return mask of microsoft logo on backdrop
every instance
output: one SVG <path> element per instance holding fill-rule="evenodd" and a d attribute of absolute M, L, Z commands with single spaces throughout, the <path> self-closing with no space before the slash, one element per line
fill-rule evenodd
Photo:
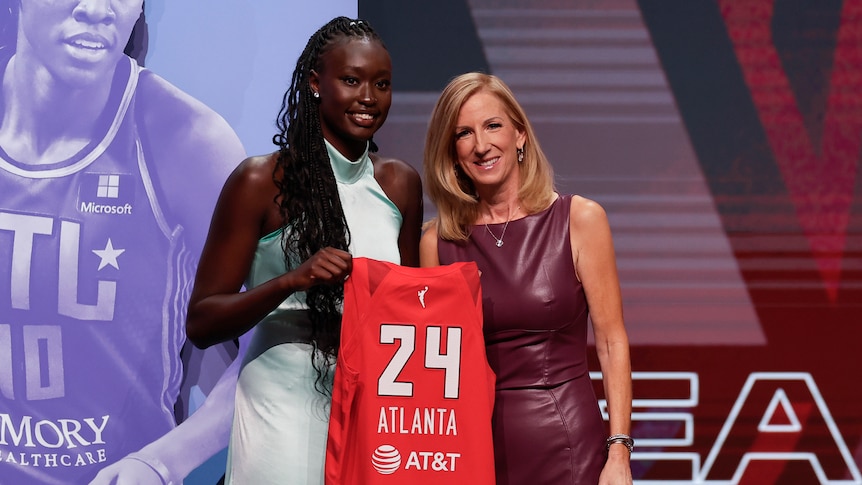
<path fill-rule="evenodd" d="M 87 214 L 132 215 L 134 196 L 134 177 L 126 174 L 93 174 L 83 174 L 83 179 L 79 187 L 77 205 L 79 212 Z"/>

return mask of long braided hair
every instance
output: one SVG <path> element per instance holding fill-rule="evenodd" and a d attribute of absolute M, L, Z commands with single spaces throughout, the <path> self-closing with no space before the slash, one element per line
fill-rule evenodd
<path fill-rule="evenodd" d="M 318 106 L 309 84 L 310 70 L 320 71 L 321 57 L 339 41 L 346 39 L 371 39 L 382 43 L 380 37 L 366 21 L 337 17 L 326 24 L 311 36 L 297 62 L 289 89 L 284 95 L 276 124 L 279 131 L 273 138 L 273 143 L 280 148 L 273 177 L 279 192 L 274 201 L 279 205 L 285 229 L 282 239 L 282 247 L 289 269 L 306 260 L 319 250 L 328 246 L 347 250 L 350 236 L 324 140 Z M 327 384 L 331 366 L 337 356 L 341 322 L 340 305 L 343 300 L 343 285 L 315 285 L 305 292 L 312 328 L 311 343 L 317 352 L 312 352 L 312 364 L 317 373 L 316 388 L 323 393 L 332 392 Z"/>

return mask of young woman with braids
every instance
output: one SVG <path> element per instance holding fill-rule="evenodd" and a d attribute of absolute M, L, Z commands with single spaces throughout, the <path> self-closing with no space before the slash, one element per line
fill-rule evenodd
<path fill-rule="evenodd" d="M 198 269 L 188 313 L 187 334 L 194 343 L 204 347 L 252 332 L 241 366 L 237 387 L 235 413 L 229 451 L 226 483 L 322 483 L 332 369 L 338 348 L 343 281 L 351 271 L 352 254 L 418 267 L 418 245 L 422 215 L 421 183 L 418 173 L 403 161 L 376 157 L 372 137 L 386 119 L 391 102 L 391 60 L 381 40 L 367 22 L 338 17 L 313 34 L 297 62 L 290 87 L 284 97 L 277 124 L 280 131 L 274 138 L 278 151 L 244 160 L 228 179 L 219 198 Z"/>

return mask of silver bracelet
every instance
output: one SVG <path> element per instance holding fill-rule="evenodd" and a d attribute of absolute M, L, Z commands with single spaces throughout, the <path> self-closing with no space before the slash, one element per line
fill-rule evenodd
<path fill-rule="evenodd" d="M 164 485 L 179 485 L 182 481 L 178 482 L 171 479 L 171 474 L 168 468 L 158 458 L 137 452 L 133 452 L 125 456 L 124 458 L 134 460 L 145 464 L 155 472 L 160 478 Z"/>
<path fill-rule="evenodd" d="M 632 437 L 626 434 L 614 434 L 606 439 L 606 450 L 610 450 L 609 449 L 611 445 L 617 443 L 621 443 L 625 445 L 629 451 L 630 455 L 633 450 L 634 446 L 634 441 Z"/>

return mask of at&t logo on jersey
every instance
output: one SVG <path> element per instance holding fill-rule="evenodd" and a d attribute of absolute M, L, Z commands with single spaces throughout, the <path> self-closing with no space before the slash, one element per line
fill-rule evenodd
<path fill-rule="evenodd" d="M 438 472 L 455 472 L 457 459 L 461 457 L 461 453 L 455 453 L 435 451 L 411 451 L 403 468 L 405 470 L 429 471 Z M 373 468 L 382 475 L 390 475 L 401 469 L 402 457 L 400 451 L 392 445 L 384 444 L 377 447 L 372 454 L 371 461 Z"/>
<path fill-rule="evenodd" d="M 79 188 L 77 206 L 78 211 L 85 214 L 126 215 L 132 215 L 134 196 L 134 179 L 131 175 L 117 174 L 103 174 L 89 173 L 84 175 Z"/>
<path fill-rule="evenodd" d="M 372 456 L 372 465 L 377 472 L 384 475 L 390 475 L 399 469 L 402 461 L 400 453 L 396 448 L 388 444 L 384 444 L 375 449 Z"/>

